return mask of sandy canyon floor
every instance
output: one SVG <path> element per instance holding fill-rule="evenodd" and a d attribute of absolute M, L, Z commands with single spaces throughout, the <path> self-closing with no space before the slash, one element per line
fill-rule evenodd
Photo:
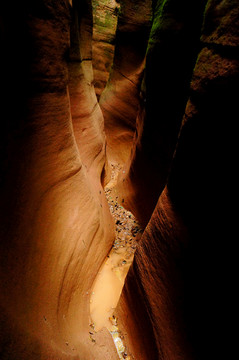
<path fill-rule="evenodd" d="M 127 349 L 124 345 L 114 312 L 118 303 L 128 271 L 133 261 L 134 255 L 137 245 L 142 233 L 140 226 L 133 214 L 125 209 L 118 201 L 118 197 L 115 188 L 117 182 L 117 178 L 121 168 L 119 164 L 111 163 L 111 180 L 105 188 L 105 192 L 111 213 L 115 223 L 115 239 L 111 250 L 107 256 L 98 273 L 93 287 L 90 299 L 90 309 L 92 322 L 91 325 L 92 330 L 90 334 L 91 341 L 94 342 L 94 333 L 101 330 L 104 326 L 108 329 L 112 336 L 120 359 L 130 359 Z"/>

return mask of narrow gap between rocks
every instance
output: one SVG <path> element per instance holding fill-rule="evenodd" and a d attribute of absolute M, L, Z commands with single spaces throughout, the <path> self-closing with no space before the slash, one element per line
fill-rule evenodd
<path fill-rule="evenodd" d="M 108 158 L 111 178 L 104 190 L 115 226 L 115 235 L 114 242 L 95 279 L 90 296 L 90 329 L 89 333 L 90 339 L 94 344 L 96 333 L 100 331 L 104 328 L 107 328 L 111 335 L 118 353 L 119 359 L 125 359 L 130 360 L 129 352 L 123 342 L 123 337 L 119 328 L 117 319 L 115 315 L 115 311 L 121 295 L 127 274 L 133 261 L 137 245 L 142 233 L 140 226 L 133 214 L 125 209 L 123 205 L 124 199 L 119 203 L 119 199 L 116 188 L 118 175 L 122 171 L 123 163 L 119 163 L 114 157 Z M 120 10 L 120 1 L 110 0 L 98 1 L 92 0 L 93 16 L 93 33 L 92 54 L 94 74 L 94 87 L 98 102 L 101 98 L 101 94 L 106 88 L 114 61 L 115 45 L 115 39 L 118 20 L 118 14 Z M 105 136 L 109 137 L 107 131 Z"/>
<path fill-rule="evenodd" d="M 111 250 L 107 256 L 95 280 L 92 290 L 90 300 L 91 327 L 93 331 L 89 332 L 92 339 L 95 332 L 99 332 L 104 326 L 108 329 L 112 336 L 120 359 L 130 359 L 126 349 L 120 336 L 120 331 L 117 324 L 117 319 L 114 314 L 114 310 L 116 309 L 124 284 L 127 274 L 132 263 L 137 245 L 142 233 L 140 226 L 133 214 L 118 203 L 118 198 L 115 186 L 117 182 L 117 178 L 121 168 L 120 164 L 111 163 L 111 180 L 105 188 L 105 192 L 111 213 L 115 223 L 115 240 Z"/>

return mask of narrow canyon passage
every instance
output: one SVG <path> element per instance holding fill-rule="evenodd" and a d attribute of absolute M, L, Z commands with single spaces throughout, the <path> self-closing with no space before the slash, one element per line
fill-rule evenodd
<path fill-rule="evenodd" d="M 117 325 L 117 319 L 114 313 L 119 301 L 123 288 L 127 274 L 132 263 L 137 246 L 137 244 L 141 237 L 142 231 L 137 221 L 131 212 L 126 210 L 123 206 L 118 203 L 118 198 L 116 189 L 117 179 L 119 172 L 122 168 L 119 164 L 110 164 L 111 170 L 111 179 L 105 188 L 105 192 L 111 213 L 115 223 L 115 240 L 111 250 L 107 256 L 96 277 L 93 285 L 90 300 L 90 304 L 91 326 L 93 330 L 89 333 L 94 342 L 94 333 L 106 327 L 112 335 L 119 355 L 120 359 L 131 359 L 127 354 L 127 350 L 120 336 L 120 331 Z"/>
<path fill-rule="evenodd" d="M 225 262 L 236 263 L 233 258 L 237 222 L 232 221 L 235 205 L 234 171 L 237 163 L 237 136 L 239 65 L 239 0 L 45 0 L 3 1 L 0 6 L 1 82 L 0 112 L 1 120 L 0 162 L 0 360 L 210 360 L 222 357 L 229 360 L 232 344 L 227 345 L 225 338 L 235 329 L 229 324 L 224 326 L 223 320 L 234 319 L 237 308 L 232 303 L 233 293 L 229 283 L 235 272 Z"/>

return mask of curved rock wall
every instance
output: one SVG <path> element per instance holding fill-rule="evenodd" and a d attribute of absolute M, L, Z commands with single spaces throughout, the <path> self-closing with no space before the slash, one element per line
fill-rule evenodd
<path fill-rule="evenodd" d="M 0 60 L 2 75 L 0 164 L 0 211 L 1 215 L 0 236 L 0 357 L 7 360 L 72 359 L 89 360 L 98 359 L 117 360 L 118 356 L 110 335 L 104 329 L 96 334 L 90 318 L 90 297 L 94 280 L 114 241 L 113 223 L 102 186 L 104 171 L 108 161 L 124 165 L 117 187 L 117 198 L 136 215 L 145 229 L 138 247 L 116 313 L 121 334 L 132 358 L 139 359 L 196 360 L 217 358 L 222 352 L 226 336 L 232 327 L 222 325 L 233 306 L 226 307 L 226 298 L 232 299 L 229 282 L 234 270 L 224 262 L 236 252 L 234 244 L 236 222 L 232 220 L 235 188 L 233 170 L 237 165 L 236 149 L 237 139 L 239 60 L 238 55 L 239 33 L 239 9 L 237 0 L 181 1 L 122 1 L 118 22 L 113 68 L 99 104 L 95 93 L 92 63 L 92 12 L 90 0 L 39 0 L 21 2 L 14 0 L 0 4 L 0 34 L 2 54 Z"/>
<path fill-rule="evenodd" d="M 148 44 L 145 70 L 143 83 L 141 87 L 141 108 L 137 118 L 137 128 L 135 144 L 122 175 L 120 189 L 125 205 L 135 213 L 142 224 L 146 225 L 149 220 L 161 191 L 165 185 L 169 170 L 189 92 L 189 85 L 199 46 L 200 29 L 202 24 L 205 1 L 197 1 L 191 2 L 186 0 L 181 2 L 169 1 L 159 1 L 155 3 L 152 27 Z"/>
<path fill-rule="evenodd" d="M 145 55 L 151 23 L 151 0 L 144 1 L 140 0 L 135 1 L 125 0 L 120 3 L 120 11 L 118 17 L 118 22 L 115 41 L 115 51 L 113 65 L 107 85 L 100 98 L 100 105 L 104 116 L 107 139 L 107 146 L 108 158 L 121 163 L 126 161 L 129 156 L 134 134 L 136 118 L 139 105 L 139 97 L 140 87 L 144 65 Z"/>
<path fill-rule="evenodd" d="M 94 81 L 94 85 L 97 97 L 99 99 L 101 94 L 105 87 L 108 80 L 109 74 L 111 68 L 113 63 L 115 44 L 115 37 L 117 25 L 118 15 L 119 10 L 120 6 L 119 1 L 111 0 L 103 0 L 99 1 L 94 0 L 92 1 L 93 13 L 93 42 L 92 46 L 93 54 Z"/>
<path fill-rule="evenodd" d="M 237 95 L 235 91 L 239 77 L 238 36 L 239 9 L 236 1 L 209 1 L 206 6 L 203 20 L 199 46 L 190 86 L 187 91 L 189 95 L 174 156 L 165 186 L 158 181 L 158 191 L 164 187 L 136 252 L 135 261 L 128 278 L 125 293 L 121 301 L 135 304 L 135 308 L 143 305 L 139 299 L 143 298 L 147 312 L 146 318 L 150 319 L 157 346 L 157 351 L 154 358 L 163 359 L 197 359 L 227 356 L 232 351 L 226 339 L 232 335 L 230 331 L 230 317 L 236 311 L 229 294 L 232 290 L 229 278 L 233 275 L 233 260 L 229 266 L 227 260 L 232 259 L 235 245 L 231 239 L 235 230 L 229 209 L 234 205 L 227 186 L 234 188 L 234 175 L 233 165 L 236 161 L 235 152 L 235 120 L 238 116 Z M 132 278 L 136 279 L 137 287 L 129 302 L 128 289 Z M 160 150 L 162 142 L 158 139 L 158 147 L 155 151 L 161 161 Z M 145 205 L 137 208 L 137 213 L 141 211 L 144 217 Z M 185 94 L 176 98 L 185 104 Z M 142 154 L 147 145 L 142 141 Z M 152 180 L 151 172 L 147 172 L 148 177 Z M 148 193 L 141 190 L 142 197 Z M 150 151 L 150 142 L 146 151 Z"/>
<path fill-rule="evenodd" d="M 93 359 L 97 356 L 104 357 L 115 358 L 116 352 L 113 347 L 103 348 L 93 344 L 89 335 L 90 330 L 89 303 L 90 290 L 96 275 L 114 240 L 112 222 L 101 184 L 101 174 L 104 163 L 105 145 L 101 112 L 92 88 L 91 63 L 87 59 L 90 52 L 91 26 L 87 2 L 73 1 L 72 9 L 67 1 L 61 0 L 3 4 L 1 14 L 2 35 L 4 40 L 1 64 L 4 70 L 2 107 L 5 118 L 3 132 L 4 140 L 1 145 L 1 279 L 0 299 L 1 303 L 1 338 L 3 345 L 0 357 L 10 359 L 38 359 L 42 358 L 63 359 L 70 358 Z M 89 40 L 76 51 L 76 45 L 83 42 L 81 36 Z M 67 59 L 70 54 L 69 69 Z"/>

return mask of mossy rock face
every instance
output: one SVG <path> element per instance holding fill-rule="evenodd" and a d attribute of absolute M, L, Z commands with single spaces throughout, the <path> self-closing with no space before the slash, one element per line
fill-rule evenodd
<path fill-rule="evenodd" d="M 110 29 L 114 29 L 115 32 L 116 23 L 117 11 L 115 11 L 118 7 L 117 8 L 117 4 L 115 4 L 111 1 L 107 0 L 107 1 L 100 0 L 102 1 L 94 1 L 92 2 L 94 18 L 94 26 L 97 27 L 105 27 L 110 30 Z"/>
<path fill-rule="evenodd" d="M 188 0 L 183 0 L 179 2 L 175 0 L 160 0 L 154 3 L 155 7 L 153 17 L 153 22 L 150 35 L 149 46 L 155 43 L 160 43 L 177 42 L 181 40 L 185 41 L 187 31 L 189 30 L 188 37 L 190 37 L 190 30 L 196 27 L 199 34 L 201 24 L 203 20 L 202 13 L 206 4 L 206 0 L 203 1 L 197 0 L 193 2 Z"/>
<path fill-rule="evenodd" d="M 157 89 L 157 93 L 162 91 L 162 99 L 164 99 L 168 91 L 167 97 L 172 101 L 174 96 L 178 97 L 177 91 L 179 91 L 179 98 L 184 95 L 186 98 L 186 93 L 189 86 L 191 76 L 199 47 L 200 31 L 203 21 L 203 14 L 206 1 L 196 0 L 194 2 L 187 0 L 183 0 L 179 2 L 175 0 L 158 0 L 154 5 L 153 23 L 148 44 L 146 64 L 146 84 L 148 100 L 154 102 L 158 107 L 158 100 L 154 90 Z M 174 83 L 174 88 L 171 87 Z M 165 109 L 163 104 L 162 109 Z"/>
<path fill-rule="evenodd" d="M 108 79 L 109 73 L 113 60 L 115 42 L 115 38 L 117 23 L 118 9 L 119 5 L 115 1 L 109 0 L 101 0 L 97 1 L 93 0 L 92 2 L 93 12 L 93 58 L 94 76 L 95 80 L 94 84 L 97 96 L 99 98 L 105 86 Z"/>

